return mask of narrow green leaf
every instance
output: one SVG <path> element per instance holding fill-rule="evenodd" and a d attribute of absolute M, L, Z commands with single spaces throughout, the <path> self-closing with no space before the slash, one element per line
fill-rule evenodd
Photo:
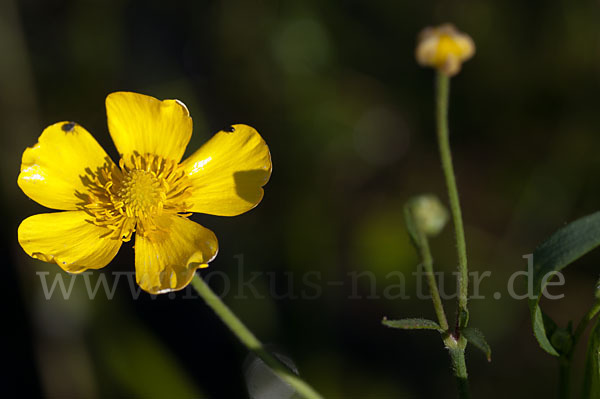
<path fill-rule="evenodd" d="M 479 329 L 468 327 L 461 330 L 461 334 L 462 333 L 469 343 L 473 344 L 476 348 L 480 349 L 485 355 L 488 361 L 491 362 L 491 348 L 487 342 L 483 334 Z"/>
<path fill-rule="evenodd" d="M 584 377 L 582 397 L 586 399 L 596 398 L 600 389 L 600 322 L 596 321 L 594 328 L 592 330 L 588 344 L 588 349 L 586 363 L 586 367 L 584 373 Z"/>
<path fill-rule="evenodd" d="M 539 295 L 542 293 L 544 286 L 542 286 L 544 276 L 553 271 L 559 271 L 584 255 L 599 245 L 600 245 L 600 212 L 595 213 L 579 219 L 565 226 L 557 231 L 534 251 L 534 295 Z"/>
<path fill-rule="evenodd" d="M 533 294 L 534 298 L 530 300 L 530 307 L 532 318 L 532 324 L 535 336 L 542 349 L 555 356 L 559 356 L 558 352 L 552 345 L 549 339 L 550 335 L 546 329 L 548 322 L 547 318 L 540 309 L 539 304 L 549 273 L 558 272 L 596 247 L 600 244 L 600 211 L 572 222 L 560 229 L 534 251 L 533 258 Z"/>
<path fill-rule="evenodd" d="M 385 317 L 382 321 L 382 324 L 390 328 L 407 329 L 405 330 L 422 329 L 435 330 L 443 332 L 443 330 L 439 325 L 439 324 L 431 320 L 424 319 L 420 318 L 411 318 L 395 320 L 389 320 Z"/>
<path fill-rule="evenodd" d="M 544 313 L 538 305 L 539 299 L 536 301 L 530 301 L 534 334 L 541 348 L 547 352 L 555 356 L 560 356 L 560 355 L 553 346 L 550 341 L 550 338 L 556 330 L 557 326 L 551 318 Z"/>

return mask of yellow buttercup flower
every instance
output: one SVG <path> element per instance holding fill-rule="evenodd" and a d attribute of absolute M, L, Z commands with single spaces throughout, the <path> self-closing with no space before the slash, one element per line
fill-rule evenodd
<path fill-rule="evenodd" d="M 424 29 L 419 35 L 416 51 L 416 58 L 419 65 L 432 67 L 437 69 L 449 76 L 454 76 L 460 71 L 462 63 L 472 57 L 475 52 L 475 45 L 471 37 L 464 33 L 460 32 L 451 24 L 444 24 L 436 28 L 429 27 Z"/>
<path fill-rule="evenodd" d="M 27 196 L 44 206 L 63 211 L 34 215 L 24 220 L 18 228 L 18 240 L 27 254 L 37 259 L 56 263 L 67 272 L 77 273 L 106 266 L 114 257 L 124 241 L 129 241 L 135 231 L 135 257 L 136 279 L 141 288 L 152 294 L 167 292 L 184 288 L 192 279 L 197 268 L 207 267 L 217 254 L 218 242 L 213 232 L 187 218 L 193 212 L 233 217 L 254 208 L 261 200 L 264 193 L 262 188 L 270 178 L 272 165 L 268 147 L 256 130 L 247 125 L 233 125 L 230 130 L 217 133 L 186 160 L 180 162 L 192 133 L 192 120 L 186 106 L 178 100 L 159 100 L 149 96 L 127 92 L 115 92 L 106 97 L 108 128 L 121 158 L 117 166 L 96 141 L 83 127 L 73 122 L 60 122 L 45 128 L 36 145 L 24 151 L 18 185 Z"/>

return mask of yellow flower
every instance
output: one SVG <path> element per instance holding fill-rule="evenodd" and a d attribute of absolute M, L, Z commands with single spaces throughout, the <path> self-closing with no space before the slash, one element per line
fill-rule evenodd
<path fill-rule="evenodd" d="M 459 32 L 452 24 L 444 24 L 436 28 L 429 27 L 424 29 L 419 35 L 416 51 L 416 58 L 418 63 L 422 66 L 429 66 L 437 69 L 449 76 L 454 76 L 460 71 L 462 63 L 472 57 L 475 52 L 475 45 L 471 37 L 464 33 Z"/>
<path fill-rule="evenodd" d="M 192 120 L 184 104 L 176 100 L 161 101 L 149 96 L 127 92 L 115 92 L 106 97 L 108 128 L 121 158 L 117 166 L 96 141 L 82 126 L 72 122 L 60 122 L 45 128 L 36 145 L 24 151 L 18 185 L 27 196 L 44 206 L 63 211 L 34 215 L 24 220 L 18 228 L 18 240 L 27 254 L 37 259 L 56 263 L 67 272 L 77 273 L 106 266 L 114 257 L 124 241 L 129 241 L 135 231 L 135 257 L 136 279 L 141 288 L 153 294 L 182 289 L 189 283 L 198 268 L 206 267 L 219 251 L 215 233 L 186 218 L 193 212 L 224 216 L 238 215 L 255 207 L 263 198 L 263 188 L 271 175 L 271 159 L 268 147 L 256 130 L 247 125 L 233 125 L 230 130 L 219 132 L 184 161 L 180 162 L 192 133 Z"/>

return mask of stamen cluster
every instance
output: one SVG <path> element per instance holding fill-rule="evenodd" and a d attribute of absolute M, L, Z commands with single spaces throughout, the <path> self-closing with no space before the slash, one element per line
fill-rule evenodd
<path fill-rule="evenodd" d="M 120 159 L 118 167 L 111 162 L 94 171 L 89 171 L 84 180 L 88 189 L 86 193 L 78 193 L 83 202 L 80 207 L 93 217 L 91 223 L 109 228 L 108 236 L 128 242 L 134 232 L 146 236 L 152 231 L 159 230 L 154 219 L 164 214 L 183 214 L 192 206 L 185 201 L 190 197 L 191 184 L 184 171 L 179 168 L 177 163 L 152 154 L 135 154 Z M 189 216 L 187 213 L 179 216 Z"/>

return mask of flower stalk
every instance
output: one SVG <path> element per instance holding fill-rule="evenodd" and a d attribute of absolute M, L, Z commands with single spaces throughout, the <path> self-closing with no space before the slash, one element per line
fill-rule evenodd
<path fill-rule="evenodd" d="M 453 369 L 458 385 L 459 398 L 466 399 L 470 397 L 468 385 L 468 377 L 465 359 L 465 352 L 467 341 L 460 331 L 468 325 L 468 274 L 466 244 L 461 210 L 449 140 L 448 117 L 448 110 L 450 79 L 443 71 L 438 70 L 436 82 L 436 106 L 437 134 L 440 156 L 448 193 L 451 214 L 455 231 L 458 260 L 458 268 L 459 274 L 457 283 L 458 287 L 458 311 L 456 328 L 453 334 L 446 338 L 445 342 L 450 354 Z"/>
<path fill-rule="evenodd" d="M 449 23 L 436 28 L 426 28 L 420 33 L 416 51 L 417 62 L 423 66 L 433 67 L 437 71 L 436 82 L 436 106 L 437 136 L 442 167 L 446 183 L 455 233 L 458 257 L 458 309 L 455 327 L 450 328 L 440 296 L 433 268 L 433 261 L 428 242 L 428 236 L 433 236 L 440 232 L 448 218 L 446 212 L 437 199 L 422 195 L 413 199 L 405 206 L 405 218 L 408 231 L 418 251 L 424 267 L 434 308 L 438 319 L 438 324 L 423 319 L 416 323 L 408 318 L 391 323 L 384 319 L 384 326 L 399 328 L 433 328 L 440 332 L 446 348 L 449 352 L 453 372 L 457 380 L 459 398 L 466 399 L 470 397 L 468 385 L 468 376 L 465 358 L 465 351 L 468 341 L 472 339 L 481 345 L 475 345 L 483 350 L 489 360 L 491 351 L 482 334 L 477 329 L 468 329 L 468 273 L 465 237 L 459 198 L 449 141 L 448 112 L 450 77 L 456 75 L 460 70 L 462 62 L 470 58 L 475 52 L 474 43 L 468 35 L 459 32 Z"/>
<path fill-rule="evenodd" d="M 322 399 L 321 395 L 317 393 L 314 389 L 301 379 L 275 357 L 265 349 L 263 345 L 245 325 L 241 321 L 222 301 L 211 289 L 199 275 L 200 274 L 196 274 L 192 280 L 192 285 L 196 291 L 204 300 L 207 304 L 245 346 L 265 362 L 278 377 L 295 389 L 297 393 L 306 399 Z"/>
<path fill-rule="evenodd" d="M 451 332 L 449 326 L 441 298 L 433 269 L 433 259 L 431 253 L 427 236 L 421 223 L 415 223 L 413 210 L 410 206 L 407 216 L 412 219 L 408 221 L 413 230 L 414 236 L 414 241 L 419 252 L 426 274 L 427 281 L 433 304 L 441 331 L 443 341 L 449 352 L 452 368 L 457 381 L 459 398 L 464 399 L 470 398 L 468 386 L 468 377 L 465 359 L 465 350 L 467 343 L 467 339 L 458 332 Z"/>
<path fill-rule="evenodd" d="M 437 133 L 440 156 L 447 187 L 451 213 L 454 227 L 457 247 L 459 277 L 458 282 L 459 324 L 460 328 L 466 327 L 468 320 L 468 312 L 467 308 L 468 296 L 468 272 L 466 246 L 462 215 L 449 141 L 448 116 L 448 105 L 450 82 L 450 78 L 441 71 L 437 71 L 437 99 L 436 103 Z"/>
<path fill-rule="evenodd" d="M 439 292 L 438 287 L 433 270 L 433 259 L 431 254 L 427 237 L 423 230 L 417 227 L 417 235 L 418 239 L 417 246 L 426 272 L 426 276 L 432 300 L 438 321 L 438 323 L 444 331 L 448 330 L 449 326 Z"/>

